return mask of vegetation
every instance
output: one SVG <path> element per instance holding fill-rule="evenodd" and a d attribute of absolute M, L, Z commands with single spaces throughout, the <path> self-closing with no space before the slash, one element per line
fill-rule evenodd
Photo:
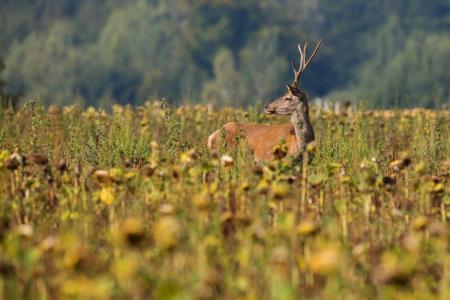
<path fill-rule="evenodd" d="M 5 0 L 0 2 L 0 255 L 0 299 L 450 299 L 450 112 L 446 106 L 450 104 L 450 8 L 448 0 L 379 0 L 373 1 L 333 0 L 97 0 Z M 260 104 L 281 94 L 285 82 L 292 78 L 287 62 L 297 55 L 297 42 L 316 41 L 323 36 L 326 43 L 302 83 L 313 96 L 346 101 L 344 107 L 330 109 L 327 101 L 316 101 L 309 111 L 317 138 L 299 158 L 288 157 L 284 140 L 275 147 L 273 161 L 255 162 L 247 144 L 241 140 L 231 154 L 225 144 L 212 153 L 206 147 L 207 136 L 228 121 L 267 123 L 288 122 L 281 117 L 262 114 Z M 369 107 L 392 107 L 388 110 L 355 109 L 350 101 L 363 101 Z M 441 109 L 398 109 L 416 106 Z"/>
<path fill-rule="evenodd" d="M 3 91 L 13 95 L 23 95 L 23 103 L 31 100 L 51 104 L 72 104 L 73 98 L 82 104 L 107 107 L 111 102 L 121 103 L 142 104 L 149 99 L 167 98 L 172 103 L 194 102 L 194 99 L 225 105 L 246 106 L 271 99 L 285 87 L 281 80 L 291 78 L 287 62 L 296 55 L 296 42 L 316 41 L 324 36 L 325 44 L 305 81 L 312 95 L 343 100 L 364 100 L 373 107 L 410 106 L 440 107 L 449 104 L 450 68 L 450 8 L 448 0 L 396 0 L 359 1 L 353 0 L 282 0 L 278 1 L 264 0 L 228 1 L 220 0 L 102 0 L 98 1 L 80 0 L 7 0 L 0 3 L 1 30 L 0 35 L 0 59 L 6 65 L 0 76 L 5 83 Z"/>
<path fill-rule="evenodd" d="M 76 106 L 44 108 L 32 102 L 18 110 L 4 109 L 0 112 L 0 297 L 4 299 L 36 298 L 41 299 L 334 299 L 448 299 L 450 291 L 450 252 L 448 224 L 450 215 L 450 112 L 425 110 L 355 111 L 350 108 L 339 112 L 312 107 L 311 117 L 317 133 L 317 144 L 309 146 L 302 163 L 294 162 L 283 156 L 283 143 L 276 150 L 278 160 L 258 164 L 254 163 L 246 146 L 239 147 L 234 153 L 209 153 L 204 145 L 208 134 L 225 122 L 232 120 L 272 123 L 287 120 L 258 113 L 259 108 L 212 111 L 203 106 L 169 107 L 166 102 L 153 102 L 134 108 L 114 105 L 111 115 L 93 108 L 83 110 Z"/>

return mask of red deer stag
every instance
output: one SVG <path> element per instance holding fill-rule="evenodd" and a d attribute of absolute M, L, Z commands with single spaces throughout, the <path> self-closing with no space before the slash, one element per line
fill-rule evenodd
<path fill-rule="evenodd" d="M 265 113 L 269 114 L 286 115 L 291 115 L 291 124 L 273 125 L 268 125 L 252 123 L 241 123 L 233 122 L 227 123 L 220 129 L 211 134 L 208 139 L 208 146 L 210 150 L 215 150 L 218 146 L 222 135 L 224 134 L 228 150 L 232 150 L 235 146 L 236 137 L 241 137 L 245 139 L 251 147 L 254 156 L 256 160 L 265 160 L 273 158 L 273 151 L 282 139 L 287 143 L 288 151 L 288 155 L 294 155 L 299 156 L 303 151 L 308 143 L 312 142 L 315 138 L 313 128 L 309 118 L 308 99 L 306 93 L 299 88 L 300 76 L 303 74 L 321 46 L 322 39 L 317 44 L 315 49 L 309 59 L 306 59 L 307 45 L 306 42 L 302 50 L 300 43 L 298 46 L 300 57 L 300 67 L 296 69 L 292 60 L 292 65 L 295 76 L 292 84 L 287 84 L 287 93 L 265 107 Z"/>

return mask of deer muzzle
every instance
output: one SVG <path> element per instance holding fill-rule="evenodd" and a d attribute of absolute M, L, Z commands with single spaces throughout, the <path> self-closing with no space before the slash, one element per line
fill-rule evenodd
<path fill-rule="evenodd" d="M 275 109 L 271 108 L 269 105 L 264 108 L 264 113 L 269 114 L 274 114 L 276 112 Z"/>

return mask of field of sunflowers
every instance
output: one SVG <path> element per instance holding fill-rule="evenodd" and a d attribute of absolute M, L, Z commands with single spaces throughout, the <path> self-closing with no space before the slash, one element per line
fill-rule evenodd
<path fill-rule="evenodd" d="M 83 110 L 76 106 L 47 108 L 31 103 L 14 111 L 8 108 L 0 109 L 0 299 L 343 299 L 450 299 L 450 110 L 415 110 L 365 111 L 349 107 L 336 111 L 312 107 L 311 116 L 317 136 L 315 144 L 310 144 L 301 163 L 285 156 L 283 142 L 276 149 L 277 159 L 256 164 L 245 142 L 231 154 L 223 150 L 211 154 L 205 145 L 208 135 L 227 121 L 270 123 L 290 122 L 285 118 L 261 114 L 262 108 L 257 106 L 244 110 L 227 108 L 219 111 L 203 106 L 170 107 L 166 102 L 152 102 L 136 108 L 115 105 L 107 112 L 90 108 Z"/>

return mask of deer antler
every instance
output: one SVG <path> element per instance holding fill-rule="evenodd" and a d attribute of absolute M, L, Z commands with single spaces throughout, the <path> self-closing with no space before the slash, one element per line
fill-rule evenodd
<path fill-rule="evenodd" d="M 299 42 L 298 47 L 298 48 L 300 56 L 300 65 L 298 69 L 296 68 L 293 59 L 291 62 L 292 67 L 295 75 L 294 78 L 293 85 L 294 87 L 298 87 L 301 74 L 303 74 L 306 69 L 316 54 L 320 47 L 323 40 L 324 39 L 320 39 L 316 46 L 316 47 L 312 54 L 309 58 L 310 59 L 306 60 L 307 48 L 308 43 L 306 42 L 303 47 L 303 51 Z"/>

